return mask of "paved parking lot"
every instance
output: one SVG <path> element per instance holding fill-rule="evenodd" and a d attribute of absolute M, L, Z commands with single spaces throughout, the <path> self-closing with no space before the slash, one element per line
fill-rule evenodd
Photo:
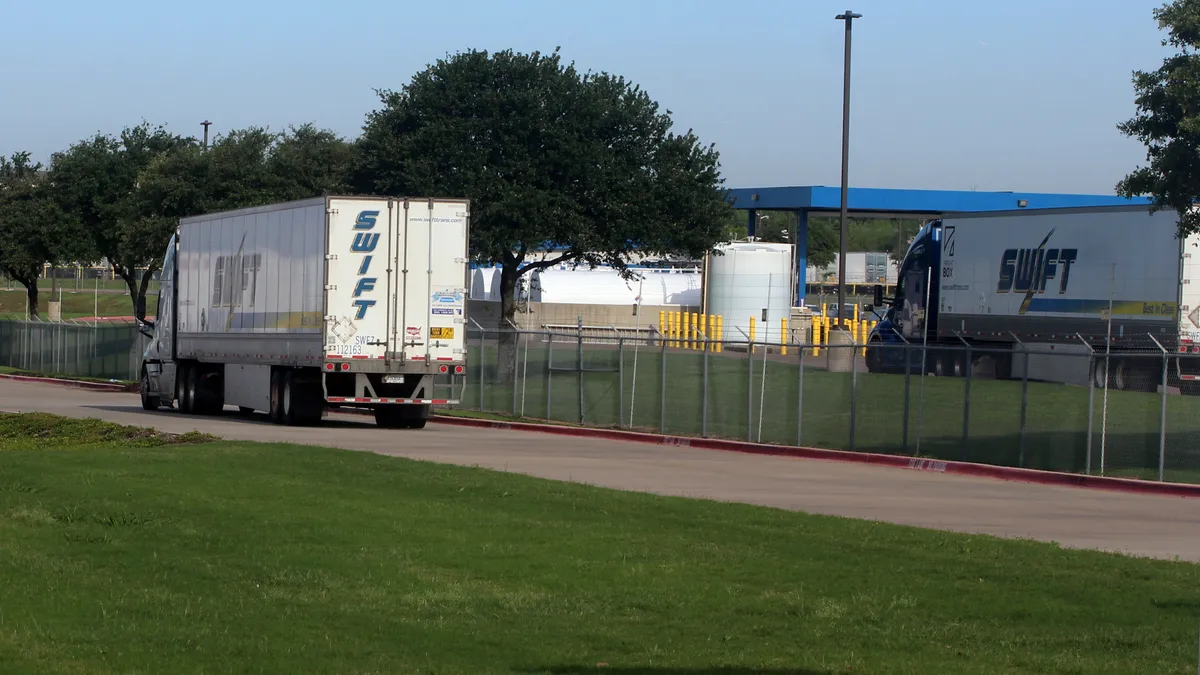
<path fill-rule="evenodd" d="M 142 412 L 136 395 L 93 392 L 43 384 L 0 381 L 0 411 L 44 411 L 74 417 L 92 417 L 177 432 L 199 429 L 228 439 L 295 442 L 523 473 L 544 478 L 581 482 L 605 487 L 731 501 L 949 530 L 1054 541 L 1068 547 L 1084 547 L 1200 562 L 1200 500 L 1019 483 L 826 461 L 760 456 L 686 448 L 433 424 L 421 431 L 387 431 L 376 428 L 368 417 L 333 415 L 317 428 L 287 428 L 269 424 L 264 418 L 244 419 L 231 412 L 216 418 L 187 417 L 168 411 Z"/>

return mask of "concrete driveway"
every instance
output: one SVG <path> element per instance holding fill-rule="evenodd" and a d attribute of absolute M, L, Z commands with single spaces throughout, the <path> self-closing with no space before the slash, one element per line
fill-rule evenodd
<path fill-rule="evenodd" d="M 1107 550 L 1160 558 L 1179 558 L 1200 563 L 1200 500 L 1010 482 L 829 461 L 760 456 L 698 449 L 433 424 L 420 432 L 387 431 L 376 428 L 370 418 L 335 414 L 317 428 L 287 428 L 269 424 L 264 417 L 244 419 L 231 412 L 216 418 L 188 417 L 168 411 L 142 412 L 137 395 L 93 392 L 46 384 L 0 381 L 0 411 L 44 411 L 74 417 L 92 417 L 180 433 L 197 429 L 228 439 L 310 444 L 523 473 L 539 477 L 654 493 L 731 501 L 955 531 L 1058 542 L 1063 546 Z"/>

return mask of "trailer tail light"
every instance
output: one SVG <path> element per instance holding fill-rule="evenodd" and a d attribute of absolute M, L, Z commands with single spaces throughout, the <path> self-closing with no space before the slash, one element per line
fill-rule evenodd
<path fill-rule="evenodd" d="M 334 369 L 334 364 L 332 363 L 326 363 L 325 366 L 325 370 L 328 371 L 333 371 Z"/>
<path fill-rule="evenodd" d="M 461 365 L 456 365 L 454 371 L 456 375 L 462 375 L 465 371 L 465 367 Z"/>
<path fill-rule="evenodd" d="M 439 373 L 443 374 L 447 374 L 449 371 L 449 367 L 445 365 L 441 365 L 439 368 Z"/>
<path fill-rule="evenodd" d="M 350 364 L 346 362 L 340 363 L 341 367 L 341 371 L 349 371 L 350 369 Z"/>

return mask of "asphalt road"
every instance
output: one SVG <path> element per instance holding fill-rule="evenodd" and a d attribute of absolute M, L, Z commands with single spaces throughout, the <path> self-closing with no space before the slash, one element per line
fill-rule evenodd
<path fill-rule="evenodd" d="M 193 418 L 168 411 L 142 412 L 136 395 L 93 392 L 48 385 L 0 381 L 0 411 L 41 411 L 76 417 L 93 417 L 180 433 L 197 429 L 231 440 L 296 442 L 495 469 L 607 487 L 745 503 L 948 530 L 1058 542 L 1062 546 L 1124 552 L 1136 555 L 1200 562 L 1200 500 L 1019 483 L 828 461 L 761 456 L 697 449 L 432 424 L 422 431 L 387 431 L 376 428 L 370 418 L 335 415 L 316 428 L 287 428 L 269 424 L 264 417 L 245 420 L 231 411 L 218 418 Z"/>

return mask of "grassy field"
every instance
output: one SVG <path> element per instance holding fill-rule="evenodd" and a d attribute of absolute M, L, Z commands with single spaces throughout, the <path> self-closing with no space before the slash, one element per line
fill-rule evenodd
<path fill-rule="evenodd" d="M 97 296 L 91 291 L 70 292 L 66 290 L 61 294 L 63 318 L 80 318 L 96 316 L 106 317 L 115 316 L 130 316 L 134 313 L 132 303 L 127 295 L 116 293 L 104 293 Z M 23 289 L 10 291 L 0 290 L 0 319 L 23 319 L 26 314 L 26 295 Z M 57 299 L 58 295 L 52 296 L 47 288 L 39 296 L 39 306 L 43 320 L 48 317 L 48 303 L 53 299 Z M 147 296 L 148 312 L 152 314 L 157 302 L 157 296 Z"/>
<path fill-rule="evenodd" d="M 666 356 L 665 406 L 662 387 L 663 357 L 658 349 L 640 349 L 635 370 L 633 349 L 585 349 L 581 407 L 575 349 L 558 345 L 551 354 L 544 344 L 534 343 L 518 368 L 526 376 L 514 384 L 497 381 L 496 349 L 471 349 L 471 375 L 453 391 L 467 407 L 497 413 L 602 426 L 629 426 L 633 404 L 632 428 L 671 433 L 910 455 L 920 456 L 1054 470 L 1085 471 L 1088 452 L 1089 393 L 1086 387 L 1034 382 L 1028 383 L 1023 440 L 1021 426 L 1022 382 L 974 378 L 968 400 L 965 379 L 890 375 L 831 373 L 817 366 L 817 359 L 807 358 L 802 389 L 798 356 L 790 362 L 767 361 L 765 374 L 761 357 L 748 364 L 745 354 L 717 353 L 709 357 L 707 408 L 705 413 L 703 356 L 693 352 L 669 351 Z M 1098 391 L 1092 404 L 1091 456 L 1093 473 L 1099 472 L 1102 439 L 1106 475 L 1157 478 L 1162 398 L 1159 394 L 1110 391 L 1102 435 L 1103 391 Z M 1200 398 L 1169 395 L 1167 409 L 1166 480 L 1200 482 Z M 850 443 L 852 390 L 854 395 L 854 445 Z M 904 388 L 910 390 L 906 416 Z"/>
<path fill-rule="evenodd" d="M 745 506 L 619 492 L 498 473 L 309 447 L 218 442 L 42 415 L 0 415 L 0 671 L 7 673 L 124 672 L 491 673 L 813 674 L 822 673 L 1194 673 L 1200 613 L 1200 566 L 1057 548 L 1051 545 L 954 534 Z"/>

